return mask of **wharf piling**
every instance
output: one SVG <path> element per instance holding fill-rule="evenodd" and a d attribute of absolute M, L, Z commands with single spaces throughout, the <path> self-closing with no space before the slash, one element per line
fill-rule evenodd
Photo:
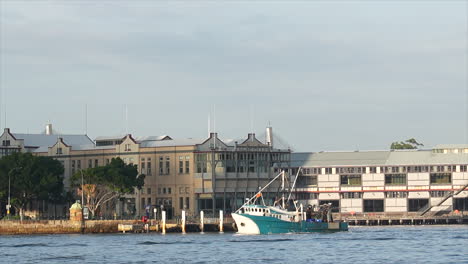
<path fill-rule="evenodd" d="M 349 225 L 356 226 L 377 226 L 400 225 L 425 225 L 468 224 L 468 214 L 453 215 L 431 216 L 407 215 L 398 215 L 400 216 L 370 214 L 350 215 L 341 215 L 337 214 L 336 216 L 340 219 L 347 221 Z"/>

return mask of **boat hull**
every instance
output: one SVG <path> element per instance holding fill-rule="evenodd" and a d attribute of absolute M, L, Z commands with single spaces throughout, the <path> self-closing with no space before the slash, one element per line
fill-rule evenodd
<path fill-rule="evenodd" d="M 331 223 L 319 222 L 308 222 L 304 221 L 296 222 L 290 222 L 267 216 L 259 216 L 244 214 L 238 214 L 234 213 L 232 216 L 236 223 L 238 229 L 238 233 L 243 234 L 269 234 L 292 233 L 326 232 L 347 231 L 348 229 L 348 224 L 344 222 L 335 222 Z"/>

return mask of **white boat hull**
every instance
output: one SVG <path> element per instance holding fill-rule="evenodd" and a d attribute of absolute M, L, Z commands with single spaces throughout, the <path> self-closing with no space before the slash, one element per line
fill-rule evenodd
<path fill-rule="evenodd" d="M 260 234 L 260 230 L 256 223 L 251 219 L 247 217 L 234 213 L 231 215 L 236 223 L 239 235 L 240 234 Z"/>

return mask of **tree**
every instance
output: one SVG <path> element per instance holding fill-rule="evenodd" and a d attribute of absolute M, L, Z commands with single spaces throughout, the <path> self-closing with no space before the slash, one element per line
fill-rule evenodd
<path fill-rule="evenodd" d="M 395 142 L 394 142 L 391 144 L 390 149 L 416 149 L 421 146 L 425 146 L 424 145 L 418 142 L 413 138 L 411 138 L 405 141 Z"/>
<path fill-rule="evenodd" d="M 72 176 L 71 181 L 73 186 L 77 188 L 77 194 L 81 195 L 82 190 L 86 201 L 86 205 L 93 217 L 103 204 L 118 198 L 124 194 L 128 194 L 133 193 L 135 188 L 141 189 L 144 184 L 145 175 L 138 174 L 137 166 L 132 164 L 126 164 L 119 158 L 113 158 L 108 165 L 97 167 L 79 171 Z M 83 186 L 81 185 L 82 177 L 83 175 Z"/>
<path fill-rule="evenodd" d="M 11 198 L 11 205 L 19 212 L 21 220 L 23 217 L 23 211 L 26 205 L 35 199 L 49 200 L 58 200 L 64 189 L 63 182 L 63 176 L 64 168 L 60 162 L 49 157 L 44 157 L 34 156 L 30 153 L 22 153 L 18 152 L 5 156 L 0 159 L 0 190 L 0 199 L 6 201 L 8 194 L 8 183 L 10 179 L 11 190 L 10 194 Z"/>

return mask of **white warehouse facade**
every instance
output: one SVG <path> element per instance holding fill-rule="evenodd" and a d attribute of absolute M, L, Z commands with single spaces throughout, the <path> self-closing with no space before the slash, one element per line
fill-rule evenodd
<path fill-rule="evenodd" d="M 372 214 L 385 215 L 414 215 L 428 212 L 434 214 L 442 212 L 448 214 L 468 214 L 468 145 L 460 145 L 440 145 L 428 150 L 357 151 L 347 152 L 292 153 L 291 158 L 292 174 L 296 174 L 300 167 L 301 169 L 296 183 L 298 200 L 305 205 L 317 205 L 325 203 L 332 203 L 336 212 L 346 215 Z"/>

